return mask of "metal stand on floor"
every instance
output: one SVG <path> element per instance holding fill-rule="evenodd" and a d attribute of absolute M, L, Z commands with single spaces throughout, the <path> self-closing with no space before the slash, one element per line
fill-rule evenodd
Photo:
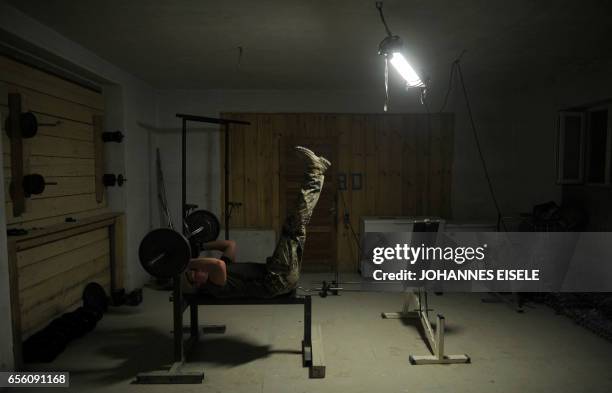
<path fill-rule="evenodd" d="M 139 373 L 136 378 L 135 383 L 140 384 L 201 384 L 204 378 L 204 372 L 189 372 L 184 370 L 185 360 L 185 353 L 199 339 L 199 333 L 197 327 L 195 332 L 191 330 L 191 336 L 186 343 L 183 339 L 183 314 L 184 308 L 183 297 L 179 276 L 173 278 L 173 292 L 172 296 L 173 310 L 173 322 L 174 362 L 168 371 L 156 371 Z M 197 326 L 197 313 L 191 315 L 191 326 Z"/>
<path fill-rule="evenodd" d="M 463 363 L 470 363 L 470 359 L 467 354 L 453 355 L 445 355 L 444 350 L 445 318 L 438 313 L 437 320 L 436 330 L 433 329 L 429 320 L 427 304 L 426 298 L 427 294 L 422 288 L 415 291 L 412 290 L 405 292 L 405 300 L 402 312 L 383 312 L 382 317 L 386 319 L 397 319 L 418 318 L 425 333 L 432 355 L 417 356 L 413 355 L 408 356 L 410 363 L 415 365 L 424 364 L 440 364 Z"/>
<path fill-rule="evenodd" d="M 303 323 L 304 327 L 302 343 L 302 359 L 303 367 L 309 368 L 309 378 L 324 378 L 326 369 L 323 352 L 322 336 L 319 324 L 312 330 L 312 303 L 311 296 L 298 296 L 293 293 L 269 299 L 250 298 L 226 299 L 215 298 L 209 295 L 193 294 L 182 294 L 178 277 L 176 279 L 172 297 L 174 324 L 173 332 L 174 342 L 174 362 L 168 371 L 157 371 L 141 373 L 137 375 L 135 383 L 142 384 L 201 384 L 204 378 L 204 371 L 185 371 L 186 359 L 186 354 L 199 340 L 200 332 L 225 333 L 225 325 L 199 326 L 198 305 L 303 305 L 304 313 Z M 183 328 L 183 314 L 188 307 L 190 311 L 190 325 Z M 183 337 L 186 332 L 190 337 L 185 341 Z"/>

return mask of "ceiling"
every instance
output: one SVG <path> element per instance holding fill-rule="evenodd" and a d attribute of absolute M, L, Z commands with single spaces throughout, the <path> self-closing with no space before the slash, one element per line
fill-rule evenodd
<path fill-rule="evenodd" d="M 385 34 L 373 0 L 225 0 L 221 1 L 191 0 L 7 0 L 15 7 L 157 88 L 180 89 L 359 89 L 381 88 L 384 61 L 376 54 L 378 44 Z M 521 83 L 601 70 L 612 67 L 612 8 L 607 1 L 541 0 L 448 0 L 387 0 L 384 4 L 385 15 L 392 32 L 403 37 L 409 59 L 422 74 L 446 83 L 450 62 L 466 49 L 462 62 L 465 73 L 480 81 Z"/>

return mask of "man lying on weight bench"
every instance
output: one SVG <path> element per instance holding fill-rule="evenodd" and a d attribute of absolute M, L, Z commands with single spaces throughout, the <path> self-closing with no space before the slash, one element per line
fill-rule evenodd
<path fill-rule="evenodd" d="M 267 259 L 266 264 L 232 264 L 235 260 L 235 241 L 215 241 L 204 244 L 204 250 L 217 250 L 222 252 L 222 256 L 218 258 L 200 257 L 191 259 L 182 279 L 184 292 L 191 292 L 199 290 L 217 297 L 247 297 L 268 298 L 290 293 L 296 288 L 300 275 L 303 250 L 306 238 L 306 226 L 318 201 L 324 182 L 324 173 L 331 164 L 326 158 L 315 155 L 311 150 L 297 145 L 296 150 L 306 163 L 305 177 L 294 209 L 287 217 L 273 255 Z M 241 265 L 250 265 L 250 269 L 240 269 Z M 257 268 L 256 274 L 252 273 L 253 268 Z"/>

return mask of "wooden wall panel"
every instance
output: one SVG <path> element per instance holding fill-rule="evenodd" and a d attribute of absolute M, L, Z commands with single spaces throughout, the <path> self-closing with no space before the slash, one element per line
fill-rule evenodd
<path fill-rule="evenodd" d="M 0 70 L 2 70 L 0 78 L 3 81 L 42 92 L 52 92 L 63 99 L 91 107 L 96 109 L 103 110 L 104 106 L 103 98 L 101 94 L 92 90 L 62 79 L 50 74 L 34 68 L 14 61 L 0 55 Z"/>
<path fill-rule="evenodd" d="M 20 94 L 22 112 L 33 112 L 39 123 L 37 135 L 23 140 L 23 174 L 42 174 L 47 182 L 56 182 L 56 185 L 47 185 L 43 193 L 26 199 L 24 212 L 14 217 L 10 191 L 12 158 L 19 157 L 10 150 L 10 139 L 4 130 L 4 120 L 0 124 L 0 132 L 3 147 L 2 156 L 6 190 L 4 207 L 9 228 L 23 228 L 29 230 L 27 234 L 9 238 L 9 278 L 13 319 L 15 363 L 18 370 L 22 365 L 21 340 L 48 324 L 51 319 L 81 304 L 83 288 L 90 282 L 98 282 L 111 295 L 111 274 L 115 285 L 123 283 L 123 216 L 117 213 L 109 214 L 102 194 L 96 201 L 96 165 L 101 166 L 100 148 L 96 157 L 95 145 L 101 136 L 94 133 L 94 119 L 104 115 L 103 94 L 0 56 L 0 112 L 5 120 L 8 114 L 8 93 Z M 76 222 L 65 222 L 65 217 L 74 217 Z"/>
<path fill-rule="evenodd" d="M 233 126 L 231 134 L 231 200 L 244 203 L 240 212 L 234 211 L 231 227 L 258 228 L 280 230 L 283 218 L 279 213 L 285 210 L 279 195 L 282 191 L 283 166 L 279 154 L 284 141 L 296 137 L 337 137 L 338 157 L 334 163 L 335 171 L 346 175 L 349 189 L 338 195 L 337 210 L 337 253 L 340 270 L 355 271 L 359 251 L 351 228 L 343 223 L 344 214 L 348 213 L 352 228 L 358 233 L 361 216 L 398 215 L 408 216 L 427 215 L 451 218 L 451 193 L 453 154 L 453 116 L 448 114 L 395 114 L 391 115 L 371 114 L 318 114 L 314 113 L 286 114 L 223 113 L 222 117 L 252 121 L 252 126 Z M 362 190 L 351 190 L 351 173 L 360 173 L 362 177 Z"/>
<path fill-rule="evenodd" d="M 26 200 L 24 213 L 13 217 L 10 191 L 11 175 L 11 161 L 10 140 L 4 131 L 4 123 L 0 125 L 3 144 L 3 169 L 6 183 L 5 206 L 8 225 L 13 228 L 30 228 L 58 224 L 64 221 L 66 217 L 85 216 L 106 211 L 106 202 L 100 192 L 96 201 L 96 179 L 95 175 L 96 157 L 94 146 L 95 137 L 92 124 L 95 116 L 103 115 L 103 96 L 99 93 L 60 78 L 0 56 L 0 81 L 5 85 L 7 93 L 20 93 L 23 112 L 31 111 L 35 114 L 39 123 L 38 132 L 34 137 L 23 140 L 23 162 L 24 174 L 36 173 L 44 176 L 47 181 L 57 183 L 57 185 L 48 185 L 43 193 Z M 0 111 L 4 119 L 8 114 L 8 97 L 4 92 L 0 97 Z"/>
<path fill-rule="evenodd" d="M 50 320 L 81 305 L 83 288 L 90 282 L 98 282 L 110 296 L 113 281 L 122 283 L 123 257 L 123 215 L 114 213 L 99 215 L 73 223 L 66 223 L 35 231 L 23 236 L 9 238 L 10 262 L 11 303 L 13 312 L 13 328 L 18 337 L 16 344 L 16 357 L 20 359 L 21 341 L 48 324 Z"/>

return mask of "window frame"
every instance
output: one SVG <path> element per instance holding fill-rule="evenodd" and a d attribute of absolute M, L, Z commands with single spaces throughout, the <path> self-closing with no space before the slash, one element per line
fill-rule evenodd
<path fill-rule="evenodd" d="M 587 108 L 585 111 L 585 127 L 584 131 L 586 139 L 585 140 L 585 151 L 584 155 L 586 161 L 584 177 L 585 184 L 589 186 L 604 187 L 609 187 L 612 183 L 611 179 L 612 173 L 612 142 L 611 121 L 612 105 L 608 104 L 603 105 L 599 105 Z M 590 129 L 591 113 L 600 111 L 605 110 L 607 111 L 605 160 L 604 175 L 604 182 L 592 182 L 588 180 L 591 165 L 590 154 L 590 141 L 591 131 Z"/>
<path fill-rule="evenodd" d="M 557 184 L 583 184 L 585 180 L 585 165 L 586 155 L 585 151 L 586 139 L 586 115 L 585 111 L 559 111 L 558 116 L 557 144 Z M 566 118 L 572 116 L 580 116 L 580 133 L 579 164 L 578 177 L 569 179 L 565 178 L 564 169 L 564 155 L 566 124 Z"/>

